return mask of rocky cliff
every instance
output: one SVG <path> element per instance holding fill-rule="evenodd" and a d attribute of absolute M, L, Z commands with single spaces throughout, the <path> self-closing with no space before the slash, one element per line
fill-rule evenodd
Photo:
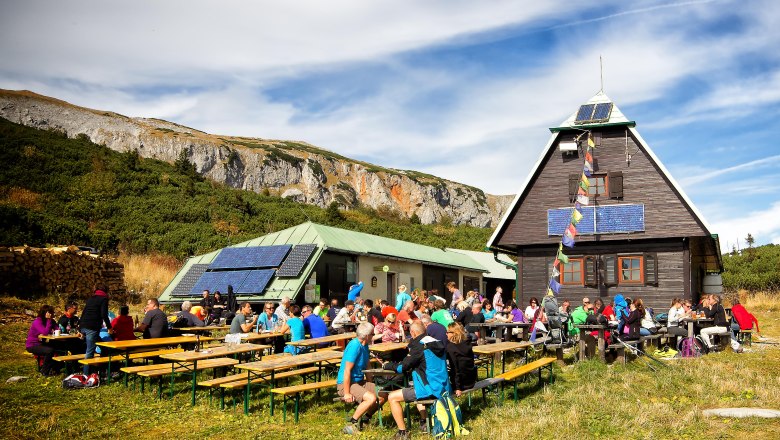
<path fill-rule="evenodd" d="M 13 122 L 36 128 L 60 131 L 70 137 L 85 135 L 93 142 L 121 152 L 136 150 L 144 157 L 174 162 L 183 151 L 201 175 L 233 187 L 258 192 L 265 191 L 301 202 L 325 207 L 334 200 L 346 209 L 360 205 L 396 211 L 407 217 L 416 214 L 423 223 L 434 223 L 448 217 L 455 224 L 468 224 L 480 227 L 495 226 L 511 201 L 513 196 L 492 196 L 476 188 L 414 171 L 390 169 L 350 159 L 303 142 L 297 142 L 213 135 L 162 120 L 143 118 L 132 118 L 108 111 L 92 110 L 26 91 L 0 90 L 0 116 Z"/>

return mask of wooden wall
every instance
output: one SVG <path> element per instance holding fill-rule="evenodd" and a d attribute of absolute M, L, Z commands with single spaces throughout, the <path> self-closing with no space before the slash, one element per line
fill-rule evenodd
<path fill-rule="evenodd" d="M 624 200 L 613 200 L 604 196 L 597 198 L 598 205 L 643 203 L 645 207 L 645 231 L 627 234 L 579 235 L 576 243 L 604 240 L 637 240 L 676 237 L 704 236 L 708 235 L 660 171 L 654 165 L 625 127 L 615 127 L 595 134 L 599 144 L 593 153 L 597 168 L 595 172 L 623 171 Z M 582 155 L 567 156 L 558 150 L 559 141 L 572 141 L 574 134 L 559 134 L 531 185 L 521 200 L 518 208 L 509 219 L 496 245 L 507 248 L 514 248 L 536 244 L 558 244 L 561 236 L 547 236 L 547 209 L 571 207 L 568 190 L 568 176 L 572 173 L 581 173 L 584 161 Z M 630 165 L 625 162 L 626 140 L 632 157 Z"/>

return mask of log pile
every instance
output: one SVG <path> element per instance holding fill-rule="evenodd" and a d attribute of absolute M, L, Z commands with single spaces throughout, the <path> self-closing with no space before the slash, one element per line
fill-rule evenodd
<path fill-rule="evenodd" d="M 47 248 L 24 247 L 0 247 L 0 294 L 10 295 L 26 299 L 31 299 L 55 295 L 68 300 L 86 299 L 92 294 L 97 284 L 105 284 L 109 289 L 110 296 L 117 298 L 126 296 L 123 265 L 111 258 L 91 254 L 87 251 L 81 251 L 77 246 L 67 246 Z"/>

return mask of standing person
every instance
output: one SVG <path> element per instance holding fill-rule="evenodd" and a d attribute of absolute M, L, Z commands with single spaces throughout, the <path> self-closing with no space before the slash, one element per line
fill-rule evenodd
<path fill-rule="evenodd" d="M 111 325 L 114 331 L 113 338 L 115 341 L 126 340 L 134 340 L 136 337 L 133 331 L 133 320 L 129 316 L 129 308 L 126 304 L 120 307 L 120 314 L 112 320 Z"/>
<path fill-rule="evenodd" d="M 499 311 L 504 309 L 503 294 L 503 290 L 501 286 L 497 286 L 493 298 L 493 306 L 494 310 Z"/>
<path fill-rule="evenodd" d="M 394 439 L 407 439 L 411 438 L 405 423 L 402 402 L 410 402 L 431 397 L 441 398 L 443 392 L 451 390 L 446 365 L 446 348 L 444 343 L 426 335 L 424 325 L 420 322 L 414 322 L 410 329 L 412 339 L 409 343 L 409 355 L 401 362 L 389 362 L 384 364 L 382 368 L 401 374 L 411 373 L 413 386 L 393 391 L 388 395 L 388 399 L 393 417 L 399 429 Z M 427 426 L 427 414 L 424 406 L 417 406 L 421 416 L 421 426 Z"/>
<path fill-rule="evenodd" d="M 296 342 L 305 339 L 305 329 L 303 321 L 301 318 L 301 308 L 296 305 L 292 305 L 289 309 L 291 317 L 283 324 L 282 324 L 279 331 L 283 334 L 290 332 L 291 337 L 290 342 Z M 290 345 L 287 345 L 284 349 L 284 353 L 289 353 L 293 355 L 299 354 L 303 348 Z"/>
<path fill-rule="evenodd" d="M 252 308 L 250 302 L 243 302 L 238 312 L 232 320 L 229 332 L 230 334 L 243 333 L 249 333 L 255 325 L 259 317 L 255 316 L 250 320 L 248 318 L 252 313 Z"/>
<path fill-rule="evenodd" d="M 56 327 L 56 324 L 53 318 L 54 314 L 54 308 L 48 305 L 43 305 L 39 311 L 37 316 L 33 321 L 29 330 L 26 342 L 26 350 L 34 355 L 43 357 L 43 362 L 40 369 L 42 375 L 47 376 L 59 375 L 59 363 L 52 360 L 54 351 L 53 346 L 41 344 L 39 336 L 52 334 Z"/>
<path fill-rule="evenodd" d="M 645 312 L 642 302 L 632 302 L 629 306 L 630 313 L 625 320 L 625 327 L 629 330 L 625 334 L 624 338 L 627 340 L 635 340 L 639 339 L 640 335 L 641 321 L 644 316 Z"/>
<path fill-rule="evenodd" d="M 348 291 L 347 298 L 348 300 L 357 301 L 358 297 L 359 297 L 364 285 L 363 281 L 359 281 L 358 283 L 351 286 L 350 287 Z"/>
<path fill-rule="evenodd" d="M 477 379 L 477 369 L 474 360 L 475 359 L 471 343 L 463 327 L 458 323 L 452 323 L 448 326 L 447 335 L 449 342 L 446 347 L 449 370 L 449 375 L 450 381 L 457 397 L 461 396 L 462 392 L 473 387 Z"/>
<path fill-rule="evenodd" d="M 211 315 L 213 309 L 214 303 L 214 298 L 212 298 L 208 289 L 205 289 L 202 293 L 202 298 L 199 303 L 199 304 L 203 309 L 206 317 L 207 316 Z"/>
<path fill-rule="evenodd" d="M 408 301 L 412 300 L 411 296 L 407 292 L 407 286 L 402 284 L 398 288 L 398 292 L 396 298 L 395 308 L 397 314 L 397 311 L 402 309 L 404 304 Z"/>
<path fill-rule="evenodd" d="M 712 348 L 712 336 L 713 334 L 726 332 L 730 330 L 726 319 L 725 310 L 720 303 L 719 298 L 715 295 L 707 295 L 702 303 L 706 306 L 703 308 L 706 318 L 713 318 L 713 326 L 702 329 L 700 333 L 705 344 L 710 351 Z M 743 349 L 735 338 L 730 338 L 730 344 L 735 353 L 742 353 Z"/>
<path fill-rule="evenodd" d="M 446 285 L 447 290 L 451 293 L 452 297 L 450 308 L 455 308 L 459 302 L 463 300 L 463 296 L 457 286 L 454 282 L 450 281 Z"/>
<path fill-rule="evenodd" d="M 101 328 L 105 325 L 107 329 L 111 330 L 112 328 L 108 313 L 108 289 L 103 285 L 98 285 L 92 297 L 87 300 L 80 322 L 80 331 L 84 336 L 86 344 L 86 348 L 85 359 L 90 359 L 94 357 L 96 346 Z M 89 375 L 89 365 L 84 365 L 83 370 L 84 375 Z"/>
<path fill-rule="evenodd" d="M 143 333 L 143 339 L 159 338 L 167 336 L 168 332 L 168 324 L 166 315 L 159 307 L 159 303 L 156 298 L 152 298 L 147 301 L 144 318 L 134 331 Z"/>
<path fill-rule="evenodd" d="M 385 398 L 381 394 L 377 401 L 375 385 L 365 380 L 364 370 L 369 366 L 369 351 L 368 346 L 374 332 L 373 326 L 369 323 L 363 323 L 358 326 L 355 337 L 345 347 L 337 377 L 337 393 L 346 403 L 357 402 L 358 406 L 341 433 L 353 435 L 360 429 L 359 421 L 364 414 L 368 418 L 384 404 Z"/>

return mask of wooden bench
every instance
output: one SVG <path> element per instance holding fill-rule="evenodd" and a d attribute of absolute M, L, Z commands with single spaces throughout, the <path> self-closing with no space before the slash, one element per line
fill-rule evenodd
<path fill-rule="evenodd" d="M 74 367 L 78 362 L 80 360 L 84 359 L 85 353 L 79 354 L 64 355 L 54 356 L 52 359 L 55 361 L 61 362 L 65 364 L 66 370 L 69 374 L 75 371 Z M 99 357 L 99 354 L 95 353 L 95 357 Z"/>
<path fill-rule="evenodd" d="M 272 393 L 282 395 L 283 397 L 283 422 L 286 422 L 286 401 L 288 396 L 293 395 L 295 396 L 294 410 L 295 412 L 295 421 L 297 424 L 299 417 L 299 407 L 300 393 L 310 391 L 319 390 L 327 388 L 332 388 L 336 386 L 336 379 L 326 380 L 328 381 L 316 382 L 279 388 L 275 388 L 271 390 Z"/>
<path fill-rule="evenodd" d="M 558 359 L 550 357 L 546 357 L 513 369 L 506 372 L 500 375 L 496 376 L 496 379 L 502 379 L 501 385 L 502 391 L 502 400 L 503 398 L 503 394 L 504 384 L 508 382 L 512 382 L 514 391 L 514 400 L 518 400 L 517 391 L 517 380 L 534 371 L 538 371 L 539 383 L 542 384 L 542 371 L 546 369 L 549 371 L 549 383 L 553 383 L 554 379 L 553 365 Z"/>
<path fill-rule="evenodd" d="M 730 344 L 730 340 L 732 336 L 732 332 L 727 330 L 728 331 L 713 334 L 711 335 L 718 337 L 718 350 L 722 351 L 726 349 Z"/>
<path fill-rule="evenodd" d="M 652 345 L 660 349 L 660 345 L 661 339 L 663 335 L 659 334 L 652 334 L 652 335 L 640 337 L 639 341 L 644 345 L 645 343 L 649 341 Z"/>
<path fill-rule="evenodd" d="M 623 340 L 623 343 L 617 342 L 609 345 L 607 348 L 611 350 L 615 350 L 617 354 L 617 357 L 622 357 L 624 366 L 627 362 L 627 353 L 623 344 L 628 345 L 635 347 L 639 344 L 639 340 Z"/>
<path fill-rule="evenodd" d="M 740 330 L 737 334 L 737 341 L 741 344 L 752 346 L 752 329 L 748 330 Z"/>
<path fill-rule="evenodd" d="M 174 364 L 171 363 L 167 364 L 158 364 L 143 366 L 138 366 L 143 368 L 139 368 L 136 373 L 142 380 L 141 392 L 143 392 L 143 379 L 146 378 L 159 378 L 158 389 L 158 398 L 162 397 L 162 381 L 164 376 L 177 373 L 188 372 L 193 372 L 193 363 L 188 363 L 178 364 L 174 368 Z M 215 358 L 198 361 L 197 365 L 194 371 L 201 371 L 209 369 L 228 367 L 235 365 L 238 361 L 231 358 Z"/>
<path fill-rule="evenodd" d="M 147 360 L 166 354 L 175 353 L 185 351 L 181 348 L 174 348 L 172 349 L 166 349 L 147 351 L 136 352 L 129 354 L 128 359 L 129 361 L 136 360 Z M 83 355 L 79 363 L 86 365 L 93 365 L 104 364 L 109 362 L 109 356 L 98 357 L 94 357 L 90 359 L 83 359 Z M 114 362 L 120 362 L 124 360 L 124 356 L 112 356 L 110 359 Z"/>
<path fill-rule="evenodd" d="M 563 363 L 564 359 L 564 348 L 563 344 L 545 344 L 543 347 L 543 356 L 550 352 L 554 351 L 556 359 L 559 363 Z"/>
<path fill-rule="evenodd" d="M 247 373 L 240 373 L 198 382 L 198 386 L 210 388 L 209 396 L 211 399 L 211 389 L 216 388 L 220 388 L 220 408 L 224 410 L 225 404 L 224 400 L 225 396 L 224 393 L 226 389 L 234 391 L 238 389 L 243 389 L 248 384 Z M 295 370 L 285 371 L 274 375 L 274 379 L 287 379 L 299 376 L 303 376 L 305 384 L 307 375 L 315 375 L 318 371 L 318 367 L 308 367 Z M 252 380 L 251 384 L 267 383 L 270 377 L 259 377 Z M 235 397 L 233 402 L 235 407 Z"/>
<path fill-rule="evenodd" d="M 468 398 L 468 406 L 471 407 L 471 393 L 478 391 L 482 391 L 483 400 L 486 400 L 487 396 L 487 392 L 489 388 L 498 384 L 504 381 L 504 379 L 496 377 L 498 378 L 488 378 L 475 383 L 473 387 L 462 391 L 461 396 L 466 395 Z"/>

